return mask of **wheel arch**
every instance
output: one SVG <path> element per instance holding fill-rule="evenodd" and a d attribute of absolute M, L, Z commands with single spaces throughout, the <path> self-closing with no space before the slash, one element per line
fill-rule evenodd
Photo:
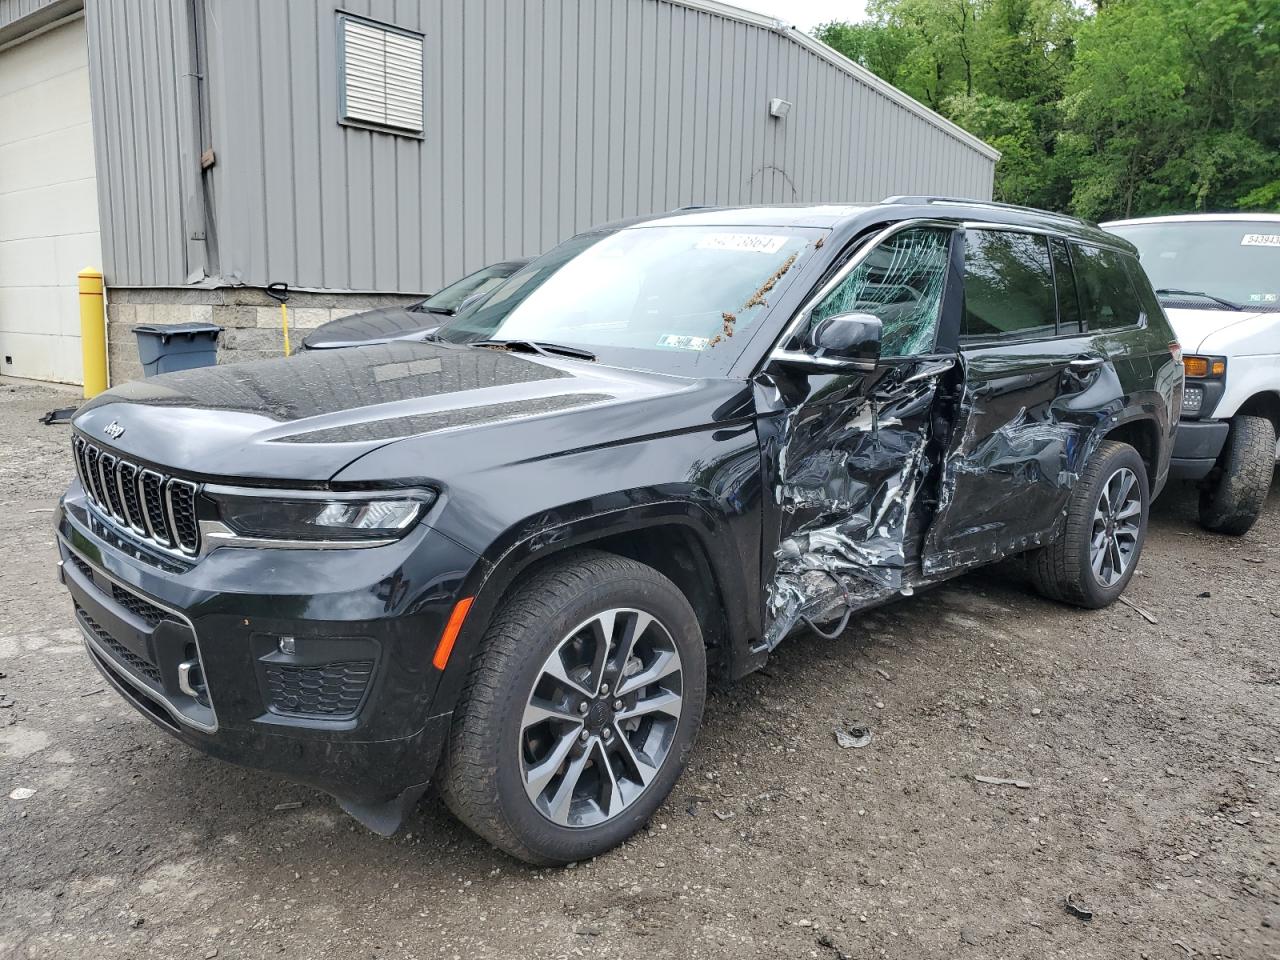
<path fill-rule="evenodd" d="M 474 598 L 436 694 L 434 713 L 452 711 L 464 683 L 470 661 L 500 603 L 514 587 L 542 567 L 577 550 L 592 549 L 616 554 L 650 565 L 673 581 L 682 590 L 697 615 L 707 652 L 710 679 L 732 680 L 758 667 L 768 654 L 756 651 L 760 628 L 752 591 L 722 545 L 728 543 L 714 517 L 688 501 L 667 501 L 605 514 L 594 514 L 553 523 L 520 524 L 521 533 L 493 552 L 462 593 Z"/>
<path fill-rule="evenodd" d="M 1166 453 L 1161 429 L 1155 418 L 1148 416 L 1138 416 L 1119 423 L 1108 430 L 1101 439 L 1127 443 L 1135 449 L 1142 460 L 1147 472 L 1149 486 L 1153 489 L 1150 496 L 1154 497 L 1160 466 Z"/>
<path fill-rule="evenodd" d="M 1269 420 L 1280 436 L 1280 392 L 1272 391 L 1258 391 L 1249 397 L 1237 407 L 1232 416 L 1241 415 L 1248 415 L 1262 417 Z"/>

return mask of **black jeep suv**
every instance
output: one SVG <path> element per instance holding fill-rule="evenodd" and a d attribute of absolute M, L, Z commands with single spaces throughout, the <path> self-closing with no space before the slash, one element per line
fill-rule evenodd
<path fill-rule="evenodd" d="M 1178 347 L 1130 245 L 1085 223 L 1037 211 L 933 198 L 895 198 L 876 205 L 695 209 L 603 227 L 573 238 L 521 269 L 484 303 L 463 311 L 427 342 L 404 341 L 177 373 L 115 387 L 76 414 L 72 450 L 78 475 L 56 515 L 61 567 L 91 659 L 124 698 L 180 740 L 223 759 L 280 773 L 327 791 L 373 830 L 393 832 L 433 777 L 460 820 L 514 856 L 542 864 L 580 860 L 615 846 L 650 818 L 681 773 L 700 722 L 708 678 L 733 679 L 759 667 L 792 631 L 834 632 L 859 611 L 1007 556 L 1025 556 L 1033 583 L 1048 597 L 1091 608 L 1110 604 L 1128 584 L 1142 548 L 1149 501 L 1164 482 L 1184 377 Z"/>

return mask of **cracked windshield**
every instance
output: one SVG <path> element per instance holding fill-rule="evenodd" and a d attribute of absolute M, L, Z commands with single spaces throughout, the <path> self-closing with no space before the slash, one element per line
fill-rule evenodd
<path fill-rule="evenodd" d="M 745 333 L 752 332 L 771 302 L 792 278 L 800 261 L 826 231 L 739 226 L 721 227 L 660 226 L 635 228 L 574 238 L 517 273 L 485 304 L 466 312 L 440 330 L 440 339 L 457 342 L 518 340 L 572 347 L 591 352 L 606 364 L 612 359 L 655 371 L 705 375 L 724 372 L 740 351 Z"/>

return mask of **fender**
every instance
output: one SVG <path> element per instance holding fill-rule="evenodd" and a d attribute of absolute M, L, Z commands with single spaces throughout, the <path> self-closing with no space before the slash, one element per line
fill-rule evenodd
<path fill-rule="evenodd" d="M 724 624 L 728 676 L 734 679 L 762 666 L 768 652 L 758 648 L 760 632 L 759 603 L 736 602 L 759 594 L 759 582 L 748 582 L 741 559 L 732 548 L 736 538 L 727 529 L 726 520 L 693 500 L 663 496 L 661 490 L 645 489 L 620 492 L 611 498 L 617 504 L 601 507 L 601 497 L 530 516 L 511 527 L 485 550 L 458 596 L 475 597 L 436 693 L 435 711 L 452 711 L 461 693 L 471 662 L 494 615 L 513 583 L 531 566 L 570 549 L 589 546 L 609 537 L 674 525 L 691 535 L 706 561 L 717 591 Z M 757 518 L 755 540 L 759 537 Z"/>

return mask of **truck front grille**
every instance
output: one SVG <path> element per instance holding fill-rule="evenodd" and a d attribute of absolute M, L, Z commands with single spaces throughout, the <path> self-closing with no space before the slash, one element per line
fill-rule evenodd
<path fill-rule="evenodd" d="M 200 534 L 196 502 L 198 484 L 146 468 L 100 448 L 77 435 L 72 440 L 74 462 L 80 482 L 90 500 L 104 515 L 135 534 L 159 546 L 191 556 L 198 555 L 200 548 Z"/>

